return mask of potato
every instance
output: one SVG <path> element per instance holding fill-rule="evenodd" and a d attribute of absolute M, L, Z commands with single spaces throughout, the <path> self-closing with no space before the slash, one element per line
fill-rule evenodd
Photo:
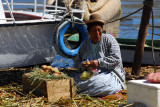
<path fill-rule="evenodd" d="M 47 66 L 48 65 L 42 65 L 42 69 L 45 69 Z"/>
<path fill-rule="evenodd" d="M 51 70 L 53 68 L 51 66 L 47 66 L 46 65 L 45 70 Z"/>
<path fill-rule="evenodd" d="M 52 70 L 44 70 L 45 73 L 48 73 Z"/>
<path fill-rule="evenodd" d="M 53 73 L 54 76 L 59 76 L 59 73 Z"/>

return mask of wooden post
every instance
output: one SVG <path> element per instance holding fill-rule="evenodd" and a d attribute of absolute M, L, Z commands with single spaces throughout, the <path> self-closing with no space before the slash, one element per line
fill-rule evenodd
<path fill-rule="evenodd" d="M 145 43 L 148 30 L 150 16 L 152 9 L 153 4 L 153 0 L 145 0 L 144 3 L 143 11 L 141 21 L 140 27 L 139 31 L 138 36 L 136 47 L 135 53 L 134 56 L 134 60 L 132 68 L 132 72 L 131 74 L 133 75 L 140 76 L 141 65 L 143 53 L 144 53 L 144 47 Z"/>

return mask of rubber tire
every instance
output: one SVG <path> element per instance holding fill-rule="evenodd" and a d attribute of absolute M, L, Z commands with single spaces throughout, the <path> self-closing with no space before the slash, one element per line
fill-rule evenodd
<path fill-rule="evenodd" d="M 53 43 L 54 41 L 54 46 L 58 54 L 64 57 L 69 58 L 75 58 L 75 57 L 78 53 L 79 49 L 83 42 L 87 39 L 88 35 L 88 31 L 87 30 L 86 25 L 82 24 L 74 24 L 74 29 L 78 30 L 79 33 L 80 31 L 80 35 L 82 39 L 82 41 L 79 46 L 75 49 L 68 49 L 65 45 L 63 39 L 64 35 L 68 28 L 69 29 L 71 26 L 72 28 L 72 23 L 68 21 L 65 21 L 61 22 L 58 26 L 55 31 L 54 35 L 53 39 L 54 37 Z M 77 22 L 83 23 L 84 22 L 79 19 L 75 19 L 76 23 Z"/>

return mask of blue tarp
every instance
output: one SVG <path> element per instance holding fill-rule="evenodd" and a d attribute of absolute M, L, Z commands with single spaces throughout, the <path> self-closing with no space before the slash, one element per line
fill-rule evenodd
<path fill-rule="evenodd" d="M 52 63 L 51 64 L 52 67 L 63 68 L 69 68 L 67 67 L 73 68 L 73 60 L 71 59 L 66 58 L 59 55 L 56 55 Z"/>

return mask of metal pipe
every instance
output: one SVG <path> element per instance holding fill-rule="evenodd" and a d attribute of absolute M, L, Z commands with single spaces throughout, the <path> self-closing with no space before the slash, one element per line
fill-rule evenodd
<path fill-rule="evenodd" d="M 15 23 L 15 21 L 12 11 L 8 2 L 8 0 L 5 0 L 7 4 L 8 8 L 10 12 L 11 18 L 13 18 L 13 22 Z"/>
<path fill-rule="evenodd" d="M 82 7 L 82 11 L 84 11 L 84 1 L 86 0 L 83 0 Z M 84 14 L 84 12 L 80 13 L 83 14 L 81 16 L 81 20 L 83 20 Z"/>
<path fill-rule="evenodd" d="M 56 19 L 57 10 L 58 0 L 56 0 L 55 5 L 55 11 L 56 9 L 55 16 L 55 21 Z"/>
<path fill-rule="evenodd" d="M 11 8 L 13 12 L 13 0 L 11 0 Z"/>
<path fill-rule="evenodd" d="M 42 21 L 44 18 L 46 7 L 46 0 L 44 0 L 43 10 L 42 19 L 41 17 Z"/>
<path fill-rule="evenodd" d="M 37 12 L 37 0 L 35 0 L 34 3 L 34 12 Z"/>

